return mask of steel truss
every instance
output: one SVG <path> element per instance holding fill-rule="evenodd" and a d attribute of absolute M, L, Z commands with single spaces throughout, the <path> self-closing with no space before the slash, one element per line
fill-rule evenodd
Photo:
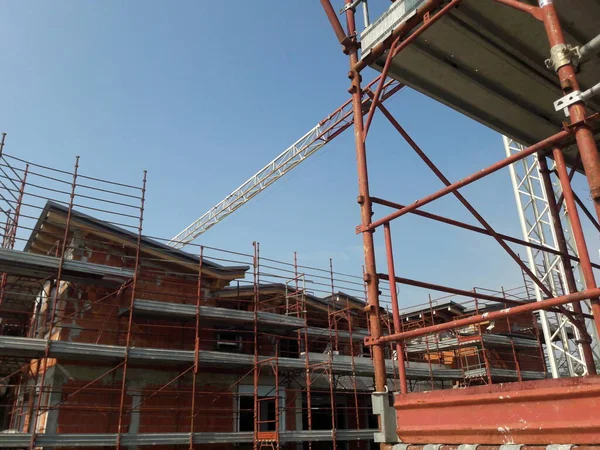
<path fill-rule="evenodd" d="M 524 240 L 560 251 L 556 233 L 563 233 L 569 252 L 578 257 L 576 246 L 570 230 L 570 224 L 564 202 L 558 202 L 563 195 L 559 185 L 549 182 L 550 178 L 540 168 L 540 157 L 534 154 L 511 165 L 509 169 L 521 227 Z M 568 317 L 558 312 L 550 313 L 541 309 L 538 313 L 547 350 L 548 365 L 554 378 L 562 376 L 583 376 L 588 374 L 585 363 L 581 333 Z M 564 266 L 562 257 L 557 254 L 551 254 L 538 248 L 526 247 L 527 261 L 532 272 L 550 289 L 554 296 L 570 294 L 585 289 L 578 260 L 569 261 L 568 267 Z M 522 151 L 526 147 L 503 135 L 503 140 L 506 156 L 509 157 Z M 550 205 L 551 201 L 559 206 L 560 230 L 556 229 Z M 591 320 L 585 320 L 587 330 L 594 338 L 591 346 L 597 349 L 597 339 Z M 571 292 L 567 278 L 567 270 L 575 274 L 576 290 Z M 537 301 L 544 300 L 544 294 L 535 283 L 533 287 Z M 591 313 L 591 305 L 588 299 L 585 303 L 585 313 Z M 567 304 L 566 308 L 573 312 L 573 307 Z M 551 167 L 550 173 L 556 168 Z M 546 194 L 551 193 L 552 199 Z"/>
<path fill-rule="evenodd" d="M 347 101 L 269 163 L 220 202 L 170 240 L 167 244 L 175 248 L 183 248 L 209 229 L 224 219 L 319 150 L 333 139 L 351 126 L 353 122 L 352 107 L 351 101 Z M 389 80 L 384 87 L 382 94 L 382 101 L 388 99 L 401 89 L 403 85 L 393 80 Z M 362 101 L 366 112 L 370 105 L 370 99 L 364 94 Z M 374 85 L 378 78 L 370 84 Z"/>

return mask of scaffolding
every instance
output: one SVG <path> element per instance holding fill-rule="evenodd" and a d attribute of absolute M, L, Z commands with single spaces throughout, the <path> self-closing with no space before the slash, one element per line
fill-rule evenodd
<path fill-rule="evenodd" d="M 598 88 L 593 70 L 576 72 L 576 43 L 567 42 L 558 15 L 580 14 L 570 25 L 568 37 L 573 38 L 572 24 L 593 16 L 598 6 L 588 3 L 579 10 L 566 2 L 539 1 L 539 6 L 515 0 L 397 0 L 374 22 L 370 24 L 367 2 L 346 0 L 340 12 L 345 18 L 345 28 L 330 0 L 320 1 L 349 62 L 350 91 L 354 108 L 354 122 L 361 222 L 356 228 L 363 240 L 370 335 L 365 340 L 372 350 L 375 373 L 374 405 L 380 418 L 380 432 L 376 437 L 383 445 L 400 443 L 407 448 L 489 445 L 496 449 L 505 444 L 552 445 L 600 444 L 597 419 L 590 420 L 585 410 L 596 407 L 600 394 L 600 380 L 596 375 L 597 362 L 592 351 L 600 323 L 599 292 L 585 239 L 578 211 L 582 211 L 599 230 L 598 220 L 573 193 L 571 182 L 579 164 L 587 179 L 596 213 L 600 219 L 600 159 L 594 134 L 597 123 L 597 106 L 578 81 L 591 85 L 588 94 Z M 469 291 L 396 276 L 391 226 L 394 221 L 408 213 L 492 237 L 522 271 L 535 294 L 535 301 Z M 507 158 L 452 183 L 379 100 L 388 76 L 424 93 L 528 145 L 507 143 Z M 370 190 L 366 144 L 376 111 L 380 113 L 445 187 L 407 205 L 373 196 Z M 410 392 L 404 359 L 407 349 L 415 349 L 414 339 L 422 339 L 419 349 L 430 356 L 432 346 L 459 346 L 464 328 L 476 329 L 460 359 L 479 385 L 451 391 L 437 390 L 432 383 L 430 392 Z M 540 365 L 547 359 L 554 379 L 526 379 L 527 370 L 518 356 L 525 351 L 516 337 L 506 340 L 508 352 L 513 354 L 515 383 L 498 383 L 494 375 L 506 375 L 505 369 L 491 364 L 497 342 L 479 335 L 484 324 L 499 323 L 534 314 L 540 314 L 546 356 L 537 353 Z M 500 234 L 462 194 L 461 189 L 510 165 L 525 239 Z M 412 328 L 403 326 L 396 285 L 408 285 L 497 303 L 498 309 L 484 311 L 476 304 L 476 313 L 439 323 L 431 318 Z M 394 403 L 399 418 L 390 425 L 391 410 L 377 400 L 387 392 L 385 353 L 391 344 L 397 349 L 400 384 Z M 477 222 L 476 226 L 424 211 L 423 207 L 450 194 L 456 198 Z M 380 288 L 389 284 L 393 328 L 386 334 L 382 325 Z M 387 259 L 387 273 L 377 270 L 374 232 L 382 227 Z M 378 85 L 362 86 L 361 75 L 368 66 L 381 72 Z M 368 113 L 361 113 L 361 97 L 366 93 L 372 100 Z M 512 245 L 524 246 L 528 254 L 528 264 L 522 261 Z M 373 211 L 377 205 L 393 209 L 377 219 Z M 589 39 L 599 32 L 582 26 L 576 29 Z M 362 2 L 365 30 L 358 30 L 357 17 Z M 577 262 L 584 282 L 579 287 L 572 267 Z M 549 177 L 555 173 L 561 190 L 557 195 Z M 563 222 L 560 205 L 564 202 L 568 219 Z M 423 119 L 434 128 L 436 120 L 429 116 Z M 565 233 L 573 236 L 571 250 Z M 550 47 L 550 60 L 541 59 Z"/>
<path fill-rule="evenodd" d="M 142 234 L 146 184 L 145 172 L 139 185 L 112 182 L 81 173 L 78 158 L 71 171 L 28 162 L 3 152 L 0 161 L 1 209 L 4 219 L 0 265 L 2 280 L 0 311 L 0 350 L 2 387 L 0 448 L 67 448 L 72 446 L 120 448 L 162 445 L 189 449 L 207 445 L 285 448 L 304 443 L 310 448 L 367 449 L 379 429 L 371 408 L 374 375 L 371 348 L 363 343 L 371 332 L 367 319 L 364 276 L 335 272 L 332 259 L 324 269 L 300 264 L 296 253 L 288 263 L 262 256 L 257 242 L 249 253 L 234 252 L 202 245 L 189 246 L 193 251 L 184 252 L 167 245 L 168 241 Z M 540 340 L 529 332 L 538 322 L 529 317 L 527 333 L 508 329 L 468 331 L 433 341 L 414 340 L 400 355 L 391 343 L 385 350 L 385 383 L 390 392 L 400 385 L 400 374 L 405 374 L 410 392 L 478 384 L 485 377 L 497 380 L 545 378 L 546 370 L 539 356 Z M 488 291 L 478 288 L 467 301 L 459 302 L 461 292 L 408 308 L 398 315 L 404 330 L 414 330 L 478 314 L 483 307 L 493 311 L 501 295 L 507 303 L 532 300 L 531 289 Z M 502 350 L 496 357 L 499 365 L 475 368 L 460 362 L 469 348 L 483 355 L 489 347 Z M 391 290 L 382 285 L 380 320 L 392 331 Z M 523 356 L 533 370 L 520 372 L 510 361 L 522 362 Z"/>
<path fill-rule="evenodd" d="M 359 305 L 345 327 L 336 325 L 335 338 L 330 329 L 332 317 L 342 313 L 334 301 L 338 289 L 361 296 L 363 288 L 362 278 L 326 270 L 261 257 L 256 242 L 251 253 L 231 252 L 204 246 L 194 246 L 195 252 L 183 252 L 166 245 L 167 240 L 142 235 L 146 179 L 145 173 L 139 186 L 113 182 L 81 174 L 78 158 L 72 171 L 31 164 L 3 152 L 0 164 L 4 222 L 1 254 L 2 290 L 0 317 L 0 353 L 5 390 L 2 398 L 0 448 L 23 448 L 84 446 L 120 448 L 149 445 L 196 446 L 210 444 L 247 444 L 257 449 L 306 442 L 311 446 L 352 441 L 355 449 L 370 441 L 375 430 L 368 428 L 370 360 L 355 364 L 352 350 L 345 359 L 333 360 L 333 350 L 343 359 L 345 343 L 360 347 L 365 331 L 354 338 L 350 329 L 364 330 L 365 320 Z M 324 410 L 341 418 L 323 423 Z M 362 379 L 360 390 L 355 382 L 338 383 L 339 377 L 348 380 Z M 346 396 L 355 400 L 345 406 L 335 403 Z M 329 411 L 321 404 L 326 397 Z M 345 294 L 362 305 L 362 300 Z"/>
<path fill-rule="evenodd" d="M 547 162 L 536 155 L 531 155 L 510 166 L 509 169 L 524 239 L 528 242 L 552 249 L 557 252 L 570 253 L 577 256 L 577 249 L 572 235 L 559 183 L 552 183 L 551 174 L 557 172 L 553 166 L 549 168 Z M 539 314 L 547 346 L 553 350 L 547 354 L 553 377 L 566 376 L 583 376 L 588 374 L 585 362 L 585 351 L 592 352 L 597 347 L 598 339 L 591 321 L 585 321 L 586 329 L 592 338 L 591 342 L 585 343 L 577 327 L 561 312 L 552 314 L 540 309 Z M 554 254 L 528 247 L 526 251 L 529 267 L 555 296 L 573 293 L 583 289 L 584 285 L 578 260 L 564 261 L 560 254 Z M 503 140 L 507 157 L 522 151 L 525 147 L 504 135 Z M 588 299 L 580 306 L 575 306 L 579 313 L 584 312 L 591 314 L 591 305 Z M 534 284 L 533 288 L 537 300 L 541 301 L 544 295 L 538 286 Z M 569 176 L 571 180 L 580 164 L 578 160 Z M 573 306 L 567 304 L 566 308 L 572 311 Z M 595 358 L 600 360 L 596 351 Z"/>

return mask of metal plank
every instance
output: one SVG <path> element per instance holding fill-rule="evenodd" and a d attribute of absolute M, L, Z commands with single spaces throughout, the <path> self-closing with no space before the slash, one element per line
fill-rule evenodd
<path fill-rule="evenodd" d="M 72 447 L 93 447 L 116 446 L 117 434 L 113 433 L 97 434 L 57 434 L 43 433 L 36 435 L 35 442 L 36 446 L 48 448 L 65 446 Z M 144 433 L 140 434 L 121 434 L 121 445 L 128 447 L 165 445 L 187 445 L 190 441 L 190 433 Z M 200 432 L 193 434 L 193 444 L 244 443 L 253 443 L 253 432 Z M 291 430 L 280 432 L 280 441 L 284 443 L 291 442 L 318 441 L 332 441 L 334 430 Z M 27 447 L 32 440 L 32 433 L 0 433 L 0 448 Z M 368 429 L 359 430 L 335 430 L 336 441 L 372 440 L 374 433 L 378 430 Z"/>
<path fill-rule="evenodd" d="M 0 356 L 13 356 L 27 359 L 43 357 L 46 345 L 50 346 L 49 356 L 67 361 L 119 361 L 124 357 L 126 349 L 122 346 L 61 341 L 50 341 L 42 339 L 23 337 L 0 336 Z M 169 364 L 194 363 L 194 352 L 185 350 L 164 349 L 137 347 L 129 347 L 129 360 L 133 363 L 143 364 L 154 363 Z M 199 355 L 200 363 L 208 366 L 227 367 L 251 367 L 253 363 L 253 355 L 225 352 L 200 350 Z M 338 374 L 354 374 L 358 376 L 373 376 L 373 367 L 370 359 L 358 357 L 354 359 L 354 368 L 350 357 L 342 355 L 334 355 L 331 369 Z M 457 369 L 434 369 L 430 372 L 428 368 L 413 367 L 409 364 L 407 368 L 407 376 L 412 379 L 425 379 L 456 380 L 462 378 L 462 371 Z M 305 361 L 302 353 L 299 358 L 282 357 L 278 358 L 278 366 L 281 370 L 300 371 L 305 370 Z M 310 357 L 311 363 L 328 362 L 330 356 L 325 354 L 311 353 Z M 397 365 L 397 361 L 387 360 L 386 365 L 388 374 L 393 375 Z M 271 358 L 268 356 L 259 356 L 260 360 Z"/>

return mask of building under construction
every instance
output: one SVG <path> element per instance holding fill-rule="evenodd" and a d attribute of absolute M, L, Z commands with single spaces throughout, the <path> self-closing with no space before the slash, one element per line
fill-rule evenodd
<path fill-rule="evenodd" d="M 46 167 L 9 154 L 2 138 L 0 165 L 2 244 L 0 251 L 0 448 L 228 448 L 239 447 L 365 449 L 380 444 L 405 449 L 599 448 L 599 421 L 600 381 L 597 375 L 600 295 L 579 217 L 580 210 L 600 232 L 596 218 L 570 188 L 572 177 L 587 176 L 596 212 L 600 213 L 600 159 L 594 134 L 597 122 L 593 55 L 599 45 L 595 37 L 600 8 L 593 0 L 582 1 L 575 9 L 557 0 L 561 21 L 568 23 L 567 44 L 552 1 L 540 1 L 538 6 L 514 0 L 397 0 L 371 24 L 366 1 L 346 1 L 341 13 L 346 17 L 346 30 L 329 0 L 320 0 L 350 61 L 351 99 L 344 126 L 355 125 L 362 223 L 356 228 L 364 240 L 365 262 L 362 274 L 337 273 L 331 260 L 328 267 L 303 266 L 300 253 L 283 262 L 264 257 L 258 244 L 232 251 L 143 235 L 146 176 L 132 184 L 101 179 L 80 169 L 78 158 L 72 169 Z M 491 237 L 512 257 L 523 274 L 523 287 L 508 289 L 491 286 L 466 290 L 402 277 L 395 273 L 391 222 L 408 213 Z M 406 84 L 504 133 L 507 158 L 456 183 L 449 181 L 381 102 Z M 447 187 L 407 206 L 373 196 L 369 191 L 365 141 L 377 109 Z M 524 238 L 499 234 L 458 190 L 506 166 L 510 169 Z M 453 194 L 480 224 L 476 226 L 424 211 L 421 207 L 448 194 Z M 424 302 L 416 298 L 399 305 L 396 288 L 400 283 L 439 293 Z M 376 269 L 374 233 L 381 226 L 387 255 L 387 272 Z M 379 79 L 362 89 L 360 73 L 369 66 L 381 72 Z M 380 219 L 374 219 L 373 204 L 394 210 Z M 357 29 L 356 18 L 363 14 L 365 29 Z M 526 256 L 523 260 L 512 247 L 519 245 Z"/>
<path fill-rule="evenodd" d="M 371 406 L 374 370 L 371 353 L 363 338 L 369 336 L 363 276 L 336 273 L 332 266 L 322 269 L 300 265 L 295 257 L 286 263 L 261 256 L 256 243 L 250 253 L 230 252 L 196 245 L 195 252 L 178 250 L 141 233 L 145 185 L 134 187 L 82 175 L 78 162 L 71 173 L 25 162 L 4 152 L 1 165 L 5 213 L 0 268 L 3 272 L 0 339 L 3 379 L 0 444 L 3 448 L 140 447 L 147 445 L 175 448 L 208 445 L 231 449 L 233 445 L 278 447 L 305 443 L 317 447 L 368 448 L 379 428 Z M 413 341 L 405 350 L 407 380 L 412 391 L 445 389 L 507 381 L 545 379 L 546 365 L 537 319 L 530 313 Z M 466 302 L 459 303 L 456 296 L 446 296 L 406 310 L 402 317 L 404 329 L 417 329 L 500 308 L 492 299 L 505 298 L 504 306 L 532 299 L 531 286 L 501 292 L 475 290 Z M 390 345 L 385 352 L 386 377 L 389 391 L 400 388 L 396 349 Z M 389 333 L 392 329 L 391 316 L 383 305 L 380 314 Z"/>

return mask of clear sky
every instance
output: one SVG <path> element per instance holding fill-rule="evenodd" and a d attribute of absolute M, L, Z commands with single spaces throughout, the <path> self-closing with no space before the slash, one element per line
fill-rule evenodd
<path fill-rule="evenodd" d="M 54 1 L 0 0 L 0 129 L 8 133 L 7 152 L 42 164 L 71 168 L 74 155 L 81 155 L 82 173 L 138 184 L 143 169 L 148 169 L 148 195 L 145 234 L 172 237 L 262 167 L 348 98 L 347 58 L 342 54 L 318 1 L 208 1 L 204 0 Z M 353 232 L 359 220 L 353 134 L 347 131 L 292 173 L 201 237 L 200 243 L 249 253 L 253 239 L 261 242 L 262 253 L 275 259 L 290 259 L 296 250 L 302 263 L 325 267 L 332 256 L 336 270 L 360 274 L 362 262 L 362 239 Z M 398 275 L 464 288 L 514 286 L 521 282 L 521 273 L 491 238 L 479 236 L 413 217 L 404 217 L 393 224 Z M 450 179 L 456 180 L 498 160 L 504 156 L 500 135 L 407 88 L 390 101 L 389 108 Z M 407 204 L 442 186 L 380 115 L 376 116 L 368 143 L 372 194 Z M 462 191 L 498 231 L 521 237 L 508 171 L 503 171 Z M 425 209 L 472 222 L 469 213 L 451 197 Z M 581 182 L 575 187 L 582 198 L 589 198 Z M 371 70 L 364 72 L 365 82 L 376 76 Z M 590 250 L 597 260 L 597 239 Z M 381 255 L 382 232 L 376 234 Z"/>

